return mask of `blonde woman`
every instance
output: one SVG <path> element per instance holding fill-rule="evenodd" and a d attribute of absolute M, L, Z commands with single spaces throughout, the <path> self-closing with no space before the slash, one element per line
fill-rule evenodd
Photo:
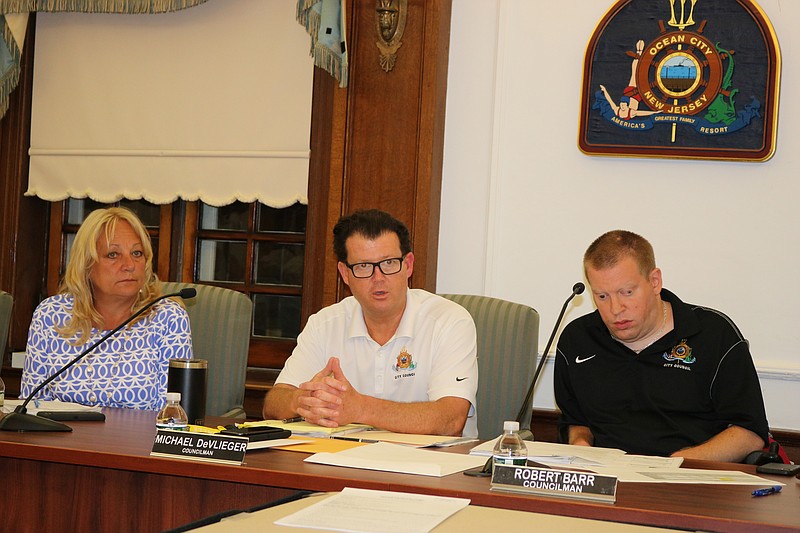
<path fill-rule="evenodd" d="M 131 317 L 141 306 L 160 295 L 160 284 L 152 269 L 153 249 L 145 227 L 134 213 L 123 207 L 94 210 L 86 219 L 76 234 L 59 294 L 42 301 L 34 313 L 28 334 L 27 353 L 22 379 L 21 396 L 26 397 L 42 382 L 72 360 L 104 335 Z M 101 344 L 81 361 L 47 386 L 37 395 L 37 399 L 71 401 L 79 404 L 157 410 L 164 404 L 167 385 L 168 360 L 174 358 L 191 358 L 192 350 L 188 316 L 180 304 L 170 298 L 159 302 L 139 318 Z"/>

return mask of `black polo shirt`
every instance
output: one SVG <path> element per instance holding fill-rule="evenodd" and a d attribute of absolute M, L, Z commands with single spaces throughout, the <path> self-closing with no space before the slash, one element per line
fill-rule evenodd
<path fill-rule="evenodd" d="M 574 320 L 565 328 L 558 342 L 555 371 L 555 397 L 562 414 L 560 424 L 588 426 L 593 433 L 595 446 L 623 449 L 630 453 L 667 456 L 680 449 L 701 444 L 732 425 L 742 426 L 767 440 L 768 425 L 760 387 L 747 342 L 730 318 L 716 310 L 684 303 L 667 289 L 662 289 L 661 298 L 673 305 L 674 329 L 638 354 L 613 339 L 597 311 Z"/>

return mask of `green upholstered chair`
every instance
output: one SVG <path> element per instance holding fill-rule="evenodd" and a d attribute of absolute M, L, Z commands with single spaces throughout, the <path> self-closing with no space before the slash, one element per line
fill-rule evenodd
<path fill-rule="evenodd" d="M 538 346 L 539 313 L 534 309 L 525 305 L 486 296 L 470 295 L 440 294 L 445 298 L 460 304 L 472 315 L 477 331 L 477 348 L 479 372 L 479 384 L 477 394 L 478 430 L 480 439 L 491 439 L 501 434 L 504 420 L 515 420 L 528 390 L 535 368 Z M 530 403 L 526 409 L 521 428 L 529 428 L 532 407 Z"/>
<path fill-rule="evenodd" d="M 13 299 L 11 295 L 5 292 L 0 290 L 0 365 L 1 367 L 4 358 L 12 311 Z"/>
<path fill-rule="evenodd" d="M 194 359 L 204 359 L 208 361 L 206 415 L 213 416 L 227 416 L 242 419 L 246 417 L 243 406 L 244 394 L 244 387 L 251 329 L 253 303 L 248 296 L 238 291 L 214 286 L 179 282 L 162 282 L 162 291 L 166 294 L 190 287 L 197 290 L 197 296 L 184 301 L 191 326 Z"/>

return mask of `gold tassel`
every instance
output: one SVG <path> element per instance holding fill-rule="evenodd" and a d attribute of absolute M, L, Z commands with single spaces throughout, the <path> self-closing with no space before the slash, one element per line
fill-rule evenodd
<path fill-rule="evenodd" d="M 12 63 L 0 80 L 0 118 L 8 111 L 10 93 L 16 88 L 19 78 L 21 52 L 11 31 L 4 17 L 0 17 L 3 21 L 0 21 L 3 27 L 3 39 L 12 57 Z"/>

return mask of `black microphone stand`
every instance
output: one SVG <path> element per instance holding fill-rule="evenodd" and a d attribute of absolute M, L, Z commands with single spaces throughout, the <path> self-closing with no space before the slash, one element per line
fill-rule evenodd
<path fill-rule="evenodd" d="M 54 373 L 35 388 L 23 403 L 15 408 L 14 412 L 5 415 L 0 421 L 0 430 L 21 432 L 28 431 L 53 431 L 70 432 L 72 428 L 59 422 L 27 413 L 27 406 L 41 390 L 56 378 L 81 360 L 98 346 L 127 325 L 156 303 L 166 298 L 178 296 L 185 299 L 196 297 L 196 290 L 192 288 L 185 288 L 178 292 L 160 296 L 139 309 L 128 319 L 105 335 L 63 367 Z"/>
<path fill-rule="evenodd" d="M 524 401 L 522 404 L 516 419 L 521 427 L 527 427 L 530 431 L 530 419 L 523 426 L 523 418 L 529 404 L 531 403 L 534 390 L 539 375 L 542 369 L 559 326 L 565 313 L 567 307 L 570 302 L 575 296 L 580 294 L 585 290 L 585 286 L 582 282 L 578 282 L 573 287 L 571 294 L 564 303 L 556 322 L 535 372 Z"/>

